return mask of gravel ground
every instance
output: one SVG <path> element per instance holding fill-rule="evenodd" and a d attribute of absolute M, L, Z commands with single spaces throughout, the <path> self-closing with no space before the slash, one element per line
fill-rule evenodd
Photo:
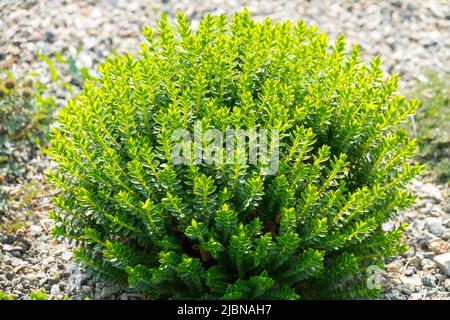
<path fill-rule="evenodd" d="M 78 61 L 86 67 L 91 68 L 114 50 L 118 52 L 134 51 L 142 39 L 140 32 L 143 25 L 154 25 L 162 12 L 166 12 L 173 17 L 179 8 L 192 18 L 194 28 L 199 19 L 208 12 L 229 14 L 240 10 L 246 5 L 256 19 L 261 20 L 268 16 L 277 21 L 288 19 L 293 20 L 301 19 L 310 24 L 316 24 L 332 38 L 343 32 L 349 43 L 359 43 L 368 54 L 381 56 L 385 63 L 386 71 L 399 73 L 403 78 L 401 85 L 404 89 L 422 80 L 424 70 L 432 69 L 450 73 L 450 36 L 450 8 L 448 0 L 416 1 L 412 0 L 366 1 L 331 0 L 317 1 L 300 0 L 254 1 L 181 0 L 175 1 L 137 0 L 70 0 L 0 0 L 0 55 L 12 55 L 19 64 L 17 68 L 23 71 L 30 70 L 37 70 L 37 65 L 44 69 L 43 64 L 36 59 L 35 52 L 41 52 L 47 55 L 57 52 L 65 55 L 75 52 L 78 47 L 83 48 Z"/>
<path fill-rule="evenodd" d="M 404 238 L 405 242 L 410 248 L 408 252 L 386 265 L 383 276 L 385 291 L 381 298 L 392 300 L 400 300 L 409 299 L 413 300 L 434 299 L 450 299 L 450 215 L 449 190 L 445 186 L 414 180 L 410 186 L 410 190 L 418 195 L 415 205 L 390 224 L 408 223 Z M 440 263 L 443 258 L 446 262 L 445 266 Z"/>
<path fill-rule="evenodd" d="M 36 70 L 44 83 L 51 80 L 46 64 L 36 57 L 36 51 L 49 56 L 56 52 L 65 57 L 75 55 L 79 66 L 94 70 L 100 61 L 113 52 L 135 51 L 141 41 L 140 30 L 145 25 L 154 25 L 163 11 L 173 17 L 180 8 L 191 17 L 194 28 L 200 18 L 209 12 L 231 14 L 246 6 L 258 21 L 270 16 L 274 21 L 302 19 L 309 24 L 316 24 L 333 39 L 342 32 L 350 44 L 357 43 L 370 55 L 381 55 L 387 73 L 395 72 L 401 75 L 400 91 L 406 92 L 424 79 L 423 71 L 436 70 L 444 74 L 450 74 L 450 7 L 447 0 L 417 1 L 400 0 L 376 1 L 289 1 L 285 0 L 271 1 L 213 1 L 189 0 L 174 1 L 122 0 L 72 1 L 40 0 L 0 0 L 0 64 L 14 59 L 13 74 L 20 75 Z M 51 192 L 44 181 L 43 173 L 50 165 L 44 157 L 29 163 L 28 173 L 20 185 L 6 185 L 0 186 L 10 199 L 11 207 L 7 215 L 25 220 L 27 225 L 14 234 L 0 231 L 0 290 L 11 293 L 17 298 L 27 298 L 31 290 L 45 288 L 51 299 L 61 299 L 66 294 L 75 299 L 136 299 L 138 295 L 120 288 L 107 286 L 90 278 L 72 262 L 68 244 L 55 242 L 48 233 L 51 223 L 46 214 L 51 207 Z M 450 274 L 445 275 L 445 257 L 450 268 L 450 260 L 445 254 L 450 252 L 450 215 L 448 187 L 417 180 L 409 187 L 418 195 L 417 204 L 393 223 L 408 222 L 409 226 L 405 235 L 405 242 L 412 247 L 406 254 L 389 263 L 383 273 L 385 288 L 384 299 L 450 299 Z M 69 94 L 54 84 L 52 88 L 62 105 Z M 68 75 L 63 75 L 63 80 L 75 82 Z"/>

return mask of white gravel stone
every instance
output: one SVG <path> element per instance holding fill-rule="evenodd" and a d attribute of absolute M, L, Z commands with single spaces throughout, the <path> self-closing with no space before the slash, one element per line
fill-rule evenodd
<path fill-rule="evenodd" d="M 431 199 L 434 199 L 440 202 L 443 201 L 443 197 L 441 191 L 434 185 L 430 183 L 426 183 L 421 185 L 418 191 L 425 197 L 427 197 Z"/>
<path fill-rule="evenodd" d="M 62 253 L 61 258 L 64 260 L 69 261 L 72 257 L 72 252 L 70 250 L 66 250 Z"/>
<path fill-rule="evenodd" d="M 30 230 L 30 233 L 35 236 L 38 236 L 42 234 L 42 227 L 41 227 L 37 225 L 32 225 L 29 230 Z"/>
<path fill-rule="evenodd" d="M 53 296 L 57 296 L 60 292 L 60 288 L 58 284 L 54 284 L 56 285 L 52 285 L 50 292 L 51 295 Z"/>

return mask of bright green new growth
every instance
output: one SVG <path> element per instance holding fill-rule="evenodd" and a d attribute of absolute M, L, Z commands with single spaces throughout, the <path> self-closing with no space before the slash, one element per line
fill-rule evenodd
<path fill-rule="evenodd" d="M 374 297 L 380 287 L 367 285 L 367 268 L 372 265 L 382 266 L 385 258 L 396 256 L 404 247 L 400 241 L 402 227 L 384 232 L 382 225 L 414 200 L 404 187 L 420 168 L 409 164 L 416 148 L 400 125 L 418 106 L 395 94 L 398 79 L 395 75 L 384 82 L 379 58 L 374 58 L 368 67 L 363 63 L 356 46 L 347 54 L 343 36 L 338 37 L 334 45 L 328 44 L 326 36 L 301 22 L 276 24 L 269 20 L 261 24 L 253 22 L 245 10 L 228 21 L 225 16 L 206 16 L 194 33 L 184 15 L 179 13 L 175 29 L 163 17 L 155 34 L 150 28 L 144 29 L 147 40 L 136 59 L 129 55 L 109 58 L 102 68 L 98 83 L 87 82 L 81 95 L 68 103 L 60 115 L 60 126 L 53 133 L 51 156 L 60 166 L 48 176 L 62 193 L 53 200 L 59 210 L 51 215 L 57 221 L 53 234 L 75 240 L 78 245 L 74 256 L 101 278 L 135 288 L 150 298 L 237 299 L 293 299 Z M 171 161 L 172 131 L 183 127 L 193 133 L 195 120 L 201 120 L 204 128 L 278 129 L 280 133 L 279 166 L 276 175 L 261 175 L 259 164 L 175 164 Z"/>

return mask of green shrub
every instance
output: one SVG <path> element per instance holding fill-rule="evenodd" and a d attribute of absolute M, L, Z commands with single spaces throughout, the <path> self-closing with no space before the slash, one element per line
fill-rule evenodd
<path fill-rule="evenodd" d="M 48 300 L 48 297 L 44 289 L 39 289 L 41 290 L 35 290 L 31 292 L 29 298 L 28 296 L 28 300 Z M 3 293 L 0 289 L 0 301 L 3 300 L 14 300 L 13 296 L 10 294 Z M 64 300 L 68 300 L 67 294 L 64 299 Z"/>
<path fill-rule="evenodd" d="M 3 293 L 0 289 L 0 301 L 5 300 L 3 301 L 8 300 L 13 300 L 13 296 L 10 294 Z"/>
<path fill-rule="evenodd" d="M 9 181 L 13 181 L 23 174 L 25 169 L 25 163 L 33 158 L 46 139 L 48 132 L 48 126 L 56 105 L 52 98 L 44 96 L 46 86 L 38 81 L 34 81 L 30 79 L 15 79 L 8 71 L 0 69 L 0 183 L 4 180 Z"/>
<path fill-rule="evenodd" d="M 359 48 L 353 47 L 348 53 L 342 35 L 331 46 L 325 36 L 302 22 L 275 24 L 268 20 L 261 24 L 253 22 L 245 10 L 228 21 L 225 16 L 205 16 L 196 32 L 191 31 L 184 15 L 180 13 L 174 29 L 163 16 L 155 33 L 149 28 L 143 30 L 148 42 L 142 46 L 137 58 L 128 55 L 111 57 L 101 67 L 98 82 L 87 82 L 81 94 L 69 102 L 59 116 L 60 125 L 52 134 L 51 155 L 60 166 L 48 176 L 61 193 L 53 200 L 58 210 L 51 215 L 56 222 L 53 234 L 72 239 L 78 244 L 74 257 L 103 279 L 132 287 L 150 298 L 273 299 L 374 297 L 380 286 L 367 286 L 368 269 L 371 265 L 382 267 L 385 258 L 395 256 L 405 249 L 400 240 L 402 227 L 384 231 L 383 224 L 414 201 L 404 186 L 421 168 L 410 164 L 416 145 L 399 125 L 416 109 L 418 103 L 396 95 L 398 76 L 384 80 L 379 58 L 374 58 L 368 66 L 361 61 Z M 244 148 L 210 148 L 219 137 L 213 139 L 199 128 L 224 131 L 228 128 L 248 130 L 254 128 L 266 130 L 271 144 L 271 157 L 279 149 L 279 159 L 275 171 L 261 150 L 257 152 L 259 162 L 251 163 L 244 154 L 253 155 L 248 142 Z M 201 138 L 183 142 L 173 138 L 180 127 Z M 232 137 L 236 145 L 251 140 L 250 135 Z M 191 161 L 197 149 L 205 158 L 200 163 Z M 188 162 L 179 161 L 180 149 Z M 212 163 L 208 153 L 219 155 Z M 264 140 L 258 138 L 257 145 L 262 147 Z M 232 161 L 222 161 L 227 153 Z"/>
<path fill-rule="evenodd" d="M 30 300 L 48 300 L 48 297 L 44 289 L 39 289 L 41 290 L 35 290 L 30 293 L 29 301 Z"/>
<path fill-rule="evenodd" d="M 437 180 L 443 182 L 450 183 L 450 94 L 449 90 L 450 86 L 450 76 L 440 76 L 434 73 L 429 73 L 427 82 L 420 84 L 414 94 L 418 96 L 422 102 L 415 119 L 413 130 L 416 135 L 419 148 L 419 159 L 428 165 L 428 166 L 436 175 Z"/>

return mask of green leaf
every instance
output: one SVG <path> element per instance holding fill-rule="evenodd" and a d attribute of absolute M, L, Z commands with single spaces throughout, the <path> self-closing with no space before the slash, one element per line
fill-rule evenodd
<path fill-rule="evenodd" d="M 40 59 L 46 63 L 51 73 L 51 81 L 53 81 L 53 82 L 58 80 L 58 74 L 52 60 L 46 56 L 40 53 L 37 53 L 37 55 Z"/>

